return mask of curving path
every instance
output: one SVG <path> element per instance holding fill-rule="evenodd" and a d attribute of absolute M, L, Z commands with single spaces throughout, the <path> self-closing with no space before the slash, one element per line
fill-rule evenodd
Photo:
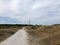
<path fill-rule="evenodd" d="M 27 45 L 27 36 L 26 38 L 27 34 L 24 30 L 25 29 L 20 29 L 20 30 L 10 37 L 4 41 L 0 43 L 0 45 Z"/>

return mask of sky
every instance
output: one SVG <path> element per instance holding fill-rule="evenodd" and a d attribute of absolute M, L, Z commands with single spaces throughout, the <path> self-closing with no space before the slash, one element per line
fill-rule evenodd
<path fill-rule="evenodd" d="M 0 0 L 0 24 L 28 24 L 30 19 L 30 23 L 33 24 L 38 24 L 45 25 L 56 24 L 60 24 L 60 0 Z"/>

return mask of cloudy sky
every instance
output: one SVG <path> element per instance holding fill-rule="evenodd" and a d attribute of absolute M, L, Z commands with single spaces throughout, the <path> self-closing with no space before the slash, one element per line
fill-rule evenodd
<path fill-rule="evenodd" d="M 60 0 L 0 0 L 0 24 L 28 24 L 28 23 L 30 19 L 31 24 L 42 24 L 46 25 L 51 24 L 57 24 L 55 23 L 59 24 L 60 22 Z"/>

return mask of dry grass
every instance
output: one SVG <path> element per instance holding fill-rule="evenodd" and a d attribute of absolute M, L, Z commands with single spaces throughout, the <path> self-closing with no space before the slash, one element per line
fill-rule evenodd
<path fill-rule="evenodd" d="M 1 28 L 0 31 L 0 42 L 6 39 L 12 35 L 20 29 L 17 28 Z"/>
<path fill-rule="evenodd" d="M 60 45 L 60 25 L 53 25 L 51 26 L 29 26 L 25 27 L 25 30 L 28 34 L 28 38 L 30 45 Z M 18 26 L 16 29 L 16 27 L 12 28 L 14 27 L 10 27 L 8 28 L 0 28 L 0 42 L 12 35 L 19 30 Z"/>
<path fill-rule="evenodd" d="M 27 39 L 31 41 L 29 41 L 31 45 L 60 45 L 60 25 L 56 25 L 58 26 L 42 26 L 38 28 L 35 29 L 35 30 L 30 27 L 31 28 L 27 28 L 27 26 L 25 29 L 26 31 L 29 35 L 29 39 Z M 31 30 L 28 30 L 29 29 Z"/>

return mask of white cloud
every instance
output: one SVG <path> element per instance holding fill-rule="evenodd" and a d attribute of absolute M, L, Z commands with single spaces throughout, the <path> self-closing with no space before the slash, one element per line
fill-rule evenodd
<path fill-rule="evenodd" d="M 44 8 L 45 8 L 51 5 L 56 1 L 52 0 L 45 0 L 43 1 L 42 1 L 34 3 L 34 5 L 32 5 L 32 9 Z"/>
<path fill-rule="evenodd" d="M 2 17 L 6 17 L 11 18 L 15 20 L 15 19 L 22 22 L 22 23 L 26 23 L 24 22 L 28 23 L 26 21 L 30 19 L 32 21 L 33 25 L 34 23 L 36 24 L 40 23 L 41 24 L 45 23 L 44 24 L 46 23 L 47 25 L 47 22 L 51 23 L 51 24 L 56 22 L 50 22 L 53 20 L 54 21 L 58 20 L 59 22 L 60 18 L 60 0 L 0 0 L 0 16 Z M 58 15 L 58 16 L 57 17 L 57 15 Z M 55 18 L 55 16 L 56 16 L 56 17 Z M 50 21 L 49 22 L 49 20 L 50 20 Z"/>

